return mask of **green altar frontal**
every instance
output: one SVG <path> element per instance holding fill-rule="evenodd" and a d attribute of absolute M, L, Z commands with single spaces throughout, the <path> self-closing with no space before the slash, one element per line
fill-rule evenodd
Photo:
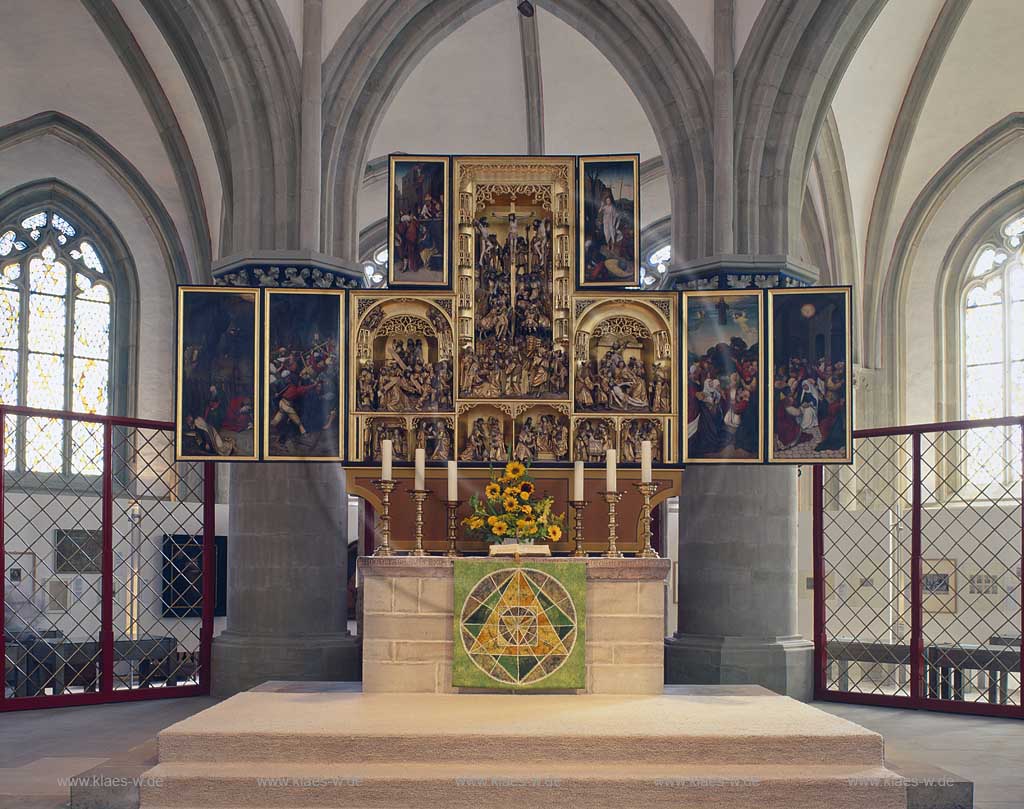
<path fill-rule="evenodd" d="M 511 689 L 581 689 L 585 687 L 586 567 L 582 561 L 541 567 L 527 562 L 476 560 L 454 560 L 453 686 Z"/>

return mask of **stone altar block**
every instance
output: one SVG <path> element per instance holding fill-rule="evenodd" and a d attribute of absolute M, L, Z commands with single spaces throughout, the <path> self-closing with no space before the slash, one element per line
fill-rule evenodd
<path fill-rule="evenodd" d="M 453 560 L 445 557 L 363 557 L 358 560 L 363 592 L 363 692 L 422 692 L 447 693 L 459 690 L 451 685 L 453 645 Z M 668 559 L 610 558 L 590 557 L 586 560 L 560 557 L 524 559 L 524 564 L 540 568 L 584 560 L 587 567 L 585 645 L 586 687 L 582 694 L 661 694 L 664 687 L 665 582 L 671 566 Z"/>

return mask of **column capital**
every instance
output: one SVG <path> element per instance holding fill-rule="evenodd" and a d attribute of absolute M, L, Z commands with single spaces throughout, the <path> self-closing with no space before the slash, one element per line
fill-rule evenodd
<path fill-rule="evenodd" d="M 365 277 L 360 265 L 345 261 L 310 250 L 293 251 L 261 251 L 251 254 L 238 254 L 221 259 L 213 264 L 212 273 L 215 284 L 226 286 L 256 286 L 337 289 L 350 289 L 364 286 Z"/>
<path fill-rule="evenodd" d="M 817 268 L 785 255 L 766 255 L 722 254 L 673 265 L 668 270 L 662 286 L 667 289 L 684 290 L 780 288 L 810 286 L 816 284 L 819 278 L 819 272 Z"/>

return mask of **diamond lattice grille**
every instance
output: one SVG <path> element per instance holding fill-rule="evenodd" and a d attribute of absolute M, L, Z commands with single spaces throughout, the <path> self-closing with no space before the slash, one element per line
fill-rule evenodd
<path fill-rule="evenodd" d="M 990 706 L 1021 706 L 1021 662 L 1022 420 L 1004 420 L 998 423 L 945 429 L 925 428 L 894 435 L 855 435 L 856 463 L 851 467 L 826 467 L 822 470 L 821 515 L 824 582 L 825 691 L 943 701 Z M 919 525 L 920 584 L 914 592 L 913 582 L 915 525 Z M 915 606 L 920 614 L 920 634 L 913 637 Z M 915 444 L 920 481 L 915 493 Z"/>
<path fill-rule="evenodd" d="M 33 439 L 38 456 L 71 459 L 60 473 L 44 473 L 34 466 L 4 457 L 3 524 L 4 567 L 5 689 L 0 708 L 98 691 L 113 700 L 117 691 L 201 684 L 203 591 L 204 465 L 174 463 L 172 430 L 110 419 L 88 421 L 69 416 L 45 416 L 19 408 L 0 408 L 5 428 L 4 446 L 7 450 Z M 104 673 L 103 570 L 111 575 L 112 597 L 106 647 L 112 651 L 112 669 Z M 110 469 L 109 519 L 105 518 L 104 469 Z M 38 445 L 48 438 L 53 445 Z"/>
<path fill-rule="evenodd" d="M 827 654 L 826 687 L 832 691 L 909 696 L 910 609 L 905 590 L 910 574 L 910 517 L 911 495 L 910 440 L 905 436 L 885 436 L 857 441 L 854 467 L 826 467 L 824 473 L 822 525 L 824 529 L 825 611 L 828 643 Z"/>

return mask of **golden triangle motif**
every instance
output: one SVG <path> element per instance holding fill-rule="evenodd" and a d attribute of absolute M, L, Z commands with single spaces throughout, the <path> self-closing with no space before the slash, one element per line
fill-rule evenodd
<path fill-rule="evenodd" d="M 504 586 L 498 603 L 477 634 L 472 647 L 468 650 L 471 655 L 486 654 L 495 657 L 507 656 L 518 657 L 527 655 L 537 658 L 544 658 L 551 654 L 567 655 L 568 651 L 545 611 L 543 606 L 521 570 L 517 570 Z"/>

